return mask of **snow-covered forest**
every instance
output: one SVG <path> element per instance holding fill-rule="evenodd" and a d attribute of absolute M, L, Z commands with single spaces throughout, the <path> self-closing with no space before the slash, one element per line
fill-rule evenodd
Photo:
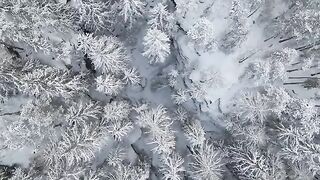
<path fill-rule="evenodd" d="M 320 110 L 320 0 L 0 0 L 0 180 L 185 180 L 320 180 L 320 121 L 318 117 Z"/>

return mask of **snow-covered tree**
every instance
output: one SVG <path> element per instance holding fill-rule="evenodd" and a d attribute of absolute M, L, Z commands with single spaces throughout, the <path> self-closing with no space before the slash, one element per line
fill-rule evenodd
<path fill-rule="evenodd" d="M 184 103 L 188 101 L 190 98 L 189 92 L 188 91 L 183 89 L 180 89 L 175 92 L 177 93 L 172 95 L 172 99 L 173 99 L 175 103 L 179 105 Z"/>
<path fill-rule="evenodd" d="M 47 139 L 49 134 L 54 132 L 53 124 L 57 123 L 55 118 L 58 118 L 60 113 L 58 112 L 62 109 L 57 108 L 57 111 L 46 109 L 52 107 L 48 102 L 42 101 L 33 101 L 31 100 L 22 106 L 21 110 L 13 117 L 17 118 L 13 121 L 8 119 L 3 119 L 2 123 L 6 125 L 6 129 L 3 129 L 4 133 L 0 135 L 1 141 L 1 148 L 4 150 L 20 150 L 28 146 L 33 146 L 37 152 L 37 148 Z"/>
<path fill-rule="evenodd" d="M 109 75 L 102 75 L 96 78 L 96 90 L 103 93 L 110 95 L 116 95 L 120 92 L 123 87 L 124 84 L 118 79 L 113 76 Z"/>
<path fill-rule="evenodd" d="M 5 98 L 19 93 L 24 94 L 30 96 L 45 98 L 60 97 L 67 98 L 71 97 L 77 93 L 87 91 L 87 84 L 83 77 L 86 75 L 80 74 L 76 74 L 69 70 L 65 70 L 56 68 L 41 64 L 38 60 L 33 59 L 29 60 L 22 59 L 16 56 L 13 56 L 9 59 L 3 60 L 1 70 L 0 68 L 1 84 L 1 97 Z"/>
<path fill-rule="evenodd" d="M 106 160 L 106 161 L 109 166 L 116 167 L 120 164 L 121 164 L 123 160 L 125 160 L 126 157 L 125 150 L 124 148 L 118 146 L 116 147 L 107 155 Z"/>
<path fill-rule="evenodd" d="M 280 62 L 286 65 L 288 65 L 290 63 L 295 63 L 299 57 L 299 52 L 297 50 L 290 48 L 285 48 L 280 50 L 272 51 L 268 57 L 269 59 L 270 57 L 270 61 L 275 61 Z"/>
<path fill-rule="evenodd" d="M 15 95 L 19 92 L 18 85 L 14 78 L 11 78 L 14 76 L 10 73 L 0 73 L 0 102 L 4 102 L 3 101 L 8 99 L 8 97 Z"/>
<path fill-rule="evenodd" d="M 110 95 L 117 95 L 126 84 L 130 84 L 135 85 L 139 83 L 140 79 L 136 69 L 129 66 L 129 57 L 126 50 L 123 45 L 120 41 L 113 37 L 103 36 L 99 37 L 92 34 L 80 34 L 77 38 L 78 43 L 76 49 L 81 52 L 90 59 L 90 64 L 92 60 L 93 67 L 99 75 L 96 79 L 96 90 L 103 93 Z"/>
<path fill-rule="evenodd" d="M 1 55 L 0 62 L 0 102 L 2 102 L 12 96 L 16 95 L 20 92 L 19 75 L 18 73 L 23 69 L 25 63 L 14 55 L 10 54 L 9 50 L 3 45 L 1 45 L 0 51 Z"/>
<path fill-rule="evenodd" d="M 204 18 L 200 18 L 200 19 L 196 21 L 196 22 L 188 32 L 188 36 L 193 40 L 196 46 L 199 46 L 199 48 L 210 48 L 214 47 L 215 43 L 215 38 L 214 27 L 212 23 L 208 19 Z"/>
<path fill-rule="evenodd" d="M 109 104 L 105 105 L 104 110 L 104 117 L 107 121 L 118 120 L 125 119 L 129 118 L 129 115 L 131 111 L 130 109 L 130 105 L 125 101 L 113 101 Z"/>
<path fill-rule="evenodd" d="M 149 172 L 147 168 L 149 167 L 144 165 L 140 166 L 132 166 L 134 165 L 120 163 L 110 171 L 107 171 L 104 176 L 105 177 L 108 179 L 113 180 L 146 180 L 149 173 Z"/>
<path fill-rule="evenodd" d="M 105 126 L 108 133 L 117 140 L 121 141 L 134 127 L 133 122 L 130 121 L 129 117 L 130 111 L 131 113 L 130 106 L 127 102 L 123 101 L 112 101 L 111 103 L 106 105 L 104 108 L 104 119 L 102 123 Z"/>
<path fill-rule="evenodd" d="M 174 2 L 176 2 L 177 10 L 176 8 L 176 13 L 183 18 L 185 18 L 188 12 L 190 12 L 196 10 L 199 5 L 200 1 L 199 3 L 197 0 L 178 0 Z"/>
<path fill-rule="evenodd" d="M 174 155 L 163 157 L 162 157 L 161 161 L 163 165 L 163 166 L 160 170 L 164 175 L 162 179 L 167 180 L 182 180 L 183 178 L 182 174 L 185 170 L 183 166 L 184 160 L 177 154 L 172 154 Z"/>
<path fill-rule="evenodd" d="M 314 120 L 317 118 L 317 110 L 313 102 L 311 101 L 299 99 L 292 99 L 291 101 L 287 103 L 285 109 L 279 113 L 279 117 L 281 120 L 281 126 L 283 126 L 287 128 L 293 128 L 300 131 L 300 134 L 304 136 L 306 138 L 312 138 L 312 137 L 320 132 L 320 129 L 316 127 L 318 127 L 318 122 Z"/>
<path fill-rule="evenodd" d="M 156 144 L 156 147 L 154 149 L 155 152 L 160 152 L 169 153 L 174 149 L 175 145 L 175 138 L 172 131 L 171 127 L 172 121 L 170 117 L 168 116 L 167 111 L 164 107 L 160 106 L 156 107 L 158 108 L 154 108 L 146 110 L 140 112 L 138 117 L 137 118 L 137 122 L 140 126 L 145 128 L 147 129 L 146 133 L 151 135 L 152 140 L 151 144 Z"/>
<path fill-rule="evenodd" d="M 201 85 L 203 84 L 195 83 L 194 85 L 193 83 L 189 89 L 191 96 L 194 100 L 201 102 L 206 98 L 207 93 L 208 93 L 206 88 L 204 88 L 206 87 Z"/>
<path fill-rule="evenodd" d="M 96 31 L 101 29 L 105 27 L 107 23 L 110 23 L 110 13 L 109 9 L 110 3 L 98 1 L 96 0 L 80 0 L 82 1 L 78 1 L 78 3 L 76 7 L 76 19 L 79 25 L 84 27 L 84 30 L 89 31 Z"/>
<path fill-rule="evenodd" d="M 100 177 L 100 175 L 84 169 L 82 165 L 90 164 L 95 158 L 97 153 L 107 140 L 108 133 L 99 121 L 102 113 L 101 107 L 96 103 L 90 102 L 85 105 L 82 101 L 76 104 L 73 101 L 68 109 L 61 107 L 56 110 L 53 108 L 57 108 L 52 101 L 40 101 L 32 101 L 23 106 L 20 114 L 20 118 L 16 121 L 23 126 L 16 126 L 14 131 L 10 131 L 7 135 L 14 135 L 6 141 L 6 148 L 12 148 L 7 145 L 20 144 L 19 148 L 27 146 L 34 146 L 36 155 L 35 160 L 31 163 L 36 167 L 31 167 L 26 170 L 31 172 L 33 168 L 37 168 L 37 164 L 41 164 L 42 168 L 35 173 L 28 175 L 30 179 L 43 178 L 54 179 L 73 178 L 85 176 Z"/>
<path fill-rule="evenodd" d="M 37 69 L 24 75 L 19 81 L 21 82 L 20 88 L 23 93 L 30 96 L 40 97 L 42 96 L 47 98 L 54 97 L 69 97 L 79 92 L 84 92 L 87 90 L 83 81 L 81 75 L 72 76 L 70 72 L 49 67 L 46 67 L 42 69 Z"/>
<path fill-rule="evenodd" d="M 236 141 L 257 148 L 263 146 L 264 146 L 268 143 L 270 139 L 267 134 L 264 124 L 252 124 L 246 123 L 248 124 L 242 124 L 238 122 L 242 120 L 240 119 L 236 119 L 238 120 L 234 120 L 231 122 L 227 122 L 228 124 L 227 129 L 235 138 L 236 136 Z"/>
<path fill-rule="evenodd" d="M 242 146 L 231 148 L 230 153 L 231 161 L 234 165 L 241 179 L 265 179 L 263 180 L 272 179 L 277 179 L 282 180 L 286 179 L 286 175 L 284 163 L 279 156 L 275 155 L 270 152 L 263 152 L 258 149 Z"/>
<path fill-rule="evenodd" d="M 176 86 L 178 83 L 177 78 L 178 80 L 179 74 L 179 73 L 176 69 L 172 69 L 168 74 L 168 79 L 170 88 L 171 87 L 176 88 Z"/>
<path fill-rule="evenodd" d="M 224 157 L 223 152 L 220 151 L 215 149 L 212 145 L 206 142 L 202 147 L 193 154 L 192 155 L 192 161 L 189 165 L 189 172 L 193 178 L 198 179 L 203 179 L 214 180 L 221 179 L 223 174 L 224 168 L 223 170 L 224 162 Z"/>
<path fill-rule="evenodd" d="M 114 122 L 111 122 L 106 126 L 107 132 L 117 140 L 120 141 L 132 131 L 134 127 L 132 123 L 133 122 L 122 120 L 118 120 Z"/>
<path fill-rule="evenodd" d="M 267 97 L 257 92 L 247 92 L 242 95 L 241 96 L 237 102 L 237 108 L 240 113 L 240 116 L 244 118 L 249 120 L 256 119 L 259 121 L 264 121 L 266 117 L 271 110 L 272 107 L 269 106 L 267 99 Z"/>
<path fill-rule="evenodd" d="M 167 5 L 163 5 L 163 3 L 158 3 L 150 10 L 149 15 L 150 13 L 148 23 L 151 28 L 157 29 L 161 30 L 165 32 L 171 32 L 171 30 L 173 30 L 174 23 L 174 19 L 172 14 L 169 13 L 167 9 Z"/>
<path fill-rule="evenodd" d="M 320 33 L 320 32 L 317 27 L 319 26 L 319 22 L 317 20 L 319 17 L 319 8 L 315 8 L 315 9 L 302 6 L 299 9 L 291 14 L 290 18 L 286 16 L 279 18 L 279 25 L 281 29 L 280 34 L 285 38 L 295 37 L 299 40 L 305 40 L 312 43 L 313 42 L 319 37 Z"/>
<path fill-rule="evenodd" d="M 261 102 L 268 107 L 267 115 L 258 119 L 250 118 L 246 122 L 243 116 L 232 118 L 229 128 L 235 141 L 231 144 L 230 153 L 231 161 L 230 165 L 236 167 L 237 171 L 235 172 L 239 177 L 253 179 L 286 179 L 288 176 L 293 177 L 300 177 L 296 175 L 300 171 L 308 176 L 309 172 L 313 173 L 318 172 L 317 158 L 314 158 L 318 152 L 318 144 L 314 142 L 315 135 L 319 133 L 318 122 L 313 120 L 317 117 L 317 110 L 312 102 L 295 98 L 291 96 L 283 89 L 270 86 L 261 91 L 263 97 L 257 97 L 253 102 Z M 247 97 L 246 102 L 252 98 Z M 264 118 L 263 122 L 258 120 Z M 290 167 L 289 171 L 286 167 Z M 234 146 L 234 143 L 239 144 Z"/>
<path fill-rule="evenodd" d="M 247 144 L 253 147 L 259 147 L 264 146 L 270 141 L 270 137 L 268 135 L 268 128 L 266 127 L 269 122 L 269 119 L 274 116 L 276 117 L 280 115 L 286 108 L 288 104 L 292 99 L 290 95 L 283 89 L 270 86 L 262 89 L 258 92 L 252 92 L 252 90 L 241 94 L 235 101 L 234 108 L 231 117 L 226 119 L 227 126 L 227 130 L 234 136 L 236 141 Z"/>
<path fill-rule="evenodd" d="M 77 35 L 77 43 L 76 50 L 81 51 L 85 54 L 87 54 L 92 51 L 92 44 L 96 43 L 95 42 L 95 36 L 94 38 L 93 34 L 84 34 L 82 33 Z"/>
<path fill-rule="evenodd" d="M 269 102 L 271 107 L 273 107 L 275 108 L 272 108 L 272 112 L 278 115 L 285 110 L 287 106 L 293 99 L 286 89 L 280 87 L 272 86 L 268 86 L 263 89 L 266 91 L 266 94 L 270 101 Z"/>
<path fill-rule="evenodd" d="M 123 18 L 124 22 L 128 22 L 131 25 L 135 20 L 143 15 L 144 11 L 144 2 L 141 0 L 120 0 L 114 4 L 115 8 L 118 9 L 119 13 Z"/>
<path fill-rule="evenodd" d="M 138 74 L 137 70 L 134 68 L 130 68 L 132 69 L 129 69 L 123 72 L 124 73 L 123 76 L 122 81 L 123 79 L 124 83 L 128 84 L 137 85 L 139 82 L 140 84 L 140 76 Z"/>
<path fill-rule="evenodd" d="M 33 178 L 32 174 L 33 173 L 22 168 L 18 167 L 18 169 L 17 167 L 13 173 L 12 177 L 8 178 L 11 180 L 28 180 Z"/>
<path fill-rule="evenodd" d="M 286 79 L 287 75 L 287 71 L 285 66 L 282 62 L 276 61 L 274 62 L 266 61 L 259 60 L 259 61 L 254 63 L 250 63 L 246 69 L 245 73 L 243 75 L 244 78 L 248 79 L 252 79 L 257 85 L 262 84 L 264 84 L 282 82 Z"/>
<path fill-rule="evenodd" d="M 320 124 L 318 120 L 319 96 L 316 88 L 320 87 L 318 67 L 319 52 L 319 17 L 320 3 L 312 0 L 177 0 L 171 1 L 131 0 L 0 0 L 0 178 L 35 180 L 53 179 L 72 180 L 96 180 L 100 179 L 121 180 L 145 180 L 149 179 L 180 180 L 184 179 L 215 180 L 223 179 L 300 180 L 320 178 Z M 294 87 L 295 79 L 308 89 Z M 8 167 L 3 174 L 2 167 Z M 147 59 L 150 65 L 142 60 Z"/>
<path fill-rule="evenodd" d="M 250 20 L 250 17 L 254 15 L 254 16 L 258 16 L 258 15 L 264 4 L 264 0 L 232 0 L 229 14 L 228 18 L 229 17 L 231 21 L 230 29 L 225 35 L 223 39 L 223 43 L 221 45 L 228 53 L 236 47 L 239 47 L 240 44 L 246 40 L 246 35 L 247 35 L 252 24 Z"/>
<path fill-rule="evenodd" d="M 127 70 L 128 57 L 125 49 L 120 41 L 113 37 L 103 36 L 99 37 L 95 37 L 91 34 L 86 35 L 80 35 L 78 39 L 79 45 L 78 49 L 84 51 L 82 52 L 87 53 L 89 58 L 91 59 L 95 69 L 99 72 L 104 74 L 109 72 L 117 74 L 121 73 Z"/>
<path fill-rule="evenodd" d="M 100 127 L 95 127 L 94 123 L 88 123 L 90 124 L 85 124 L 80 127 L 75 127 L 66 129 L 61 135 L 61 139 L 57 141 L 58 140 L 52 140 L 47 147 L 44 152 L 44 156 L 46 164 L 50 167 L 50 166 L 54 167 L 58 166 L 63 167 L 67 169 L 70 168 L 91 162 L 94 158 L 97 151 L 98 152 L 102 146 L 104 142 L 104 138 L 105 136 L 104 131 L 99 130 Z"/>
<path fill-rule="evenodd" d="M 88 121 L 97 120 L 101 114 L 102 112 L 102 107 L 96 103 L 92 102 L 86 103 L 82 102 L 78 102 L 73 104 L 68 107 L 67 112 L 66 119 L 69 125 L 74 126 L 80 126 L 80 127 Z"/>
<path fill-rule="evenodd" d="M 205 141 L 205 132 L 202 126 L 200 121 L 198 120 L 188 120 L 190 121 L 186 121 L 183 128 L 184 129 L 184 133 L 187 139 L 193 147 L 199 146 L 202 147 Z"/>
<path fill-rule="evenodd" d="M 72 26 L 73 12 L 68 4 L 64 4 L 54 1 L 39 0 L 41 1 L 34 0 L 28 1 L 12 0 L 14 1 L 1 1 L 1 8 L 0 12 L 1 14 L 0 23 L 2 27 L 5 27 L 0 30 L 1 40 L 10 44 L 15 43 L 25 43 L 36 51 L 42 51 L 46 53 L 53 53 L 59 51 L 60 49 L 61 38 L 52 38 L 51 34 L 53 32 L 58 34 L 72 31 L 73 27 Z"/>
<path fill-rule="evenodd" d="M 164 63 L 166 59 L 170 53 L 170 40 L 168 36 L 163 32 L 155 28 L 150 28 L 152 29 L 148 29 L 146 35 L 145 35 L 143 44 L 144 46 L 144 51 L 143 55 L 147 57 L 148 58 L 150 63 Z"/>

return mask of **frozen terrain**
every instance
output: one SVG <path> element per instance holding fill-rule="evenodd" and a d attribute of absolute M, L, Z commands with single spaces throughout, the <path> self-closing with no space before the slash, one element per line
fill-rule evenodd
<path fill-rule="evenodd" d="M 320 123 L 318 119 L 320 103 L 319 39 L 320 35 L 320 2 L 310 0 L 95 0 L 0 0 L 0 121 L 0 179 L 19 180 L 51 180 L 55 179 L 72 180 L 148 180 L 223 180 L 311 180 L 320 178 Z"/>

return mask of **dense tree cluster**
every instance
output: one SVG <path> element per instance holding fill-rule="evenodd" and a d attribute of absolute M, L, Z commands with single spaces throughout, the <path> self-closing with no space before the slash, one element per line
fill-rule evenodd
<path fill-rule="evenodd" d="M 320 178 L 320 150 L 319 95 L 317 91 L 320 86 L 318 67 L 320 27 L 319 20 L 320 2 L 310 0 L 160 0 L 0 0 L 0 179 L 17 180 L 50 180 L 55 179 L 80 180 L 145 180 L 150 179 L 179 180 L 187 179 L 198 180 L 240 179 L 245 180 L 308 180 Z"/>

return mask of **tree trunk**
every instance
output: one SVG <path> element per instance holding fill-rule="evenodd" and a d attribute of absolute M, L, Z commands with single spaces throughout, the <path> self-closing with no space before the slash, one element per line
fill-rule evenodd
<path fill-rule="evenodd" d="M 314 76 L 320 74 L 320 72 L 316 73 L 311 74 L 311 76 Z"/>
<path fill-rule="evenodd" d="M 5 116 L 16 115 L 20 115 L 21 113 L 21 111 L 16 111 L 18 112 L 11 112 L 0 114 L 0 116 Z"/>
<path fill-rule="evenodd" d="M 300 69 L 297 68 L 295 69 L 287 70 L 287 72 L 290 72 L 288 73 L 298 71 L 303 69 L 299 68 Z"/>
<path fill-rule="evenodd" d="M 283 85 L 292 85 L 303 84 L 305 82 L 294 82 L 290 83 L 283 83 Z"/>
<path fill-rule="evenodd" d="M 282 39 L 281 40 L 280 38 L 279 43 L 282 43 L 290 40 L 294 38 L 296 38 L 296 36 L 293 36 L 288 38 Z"/>

